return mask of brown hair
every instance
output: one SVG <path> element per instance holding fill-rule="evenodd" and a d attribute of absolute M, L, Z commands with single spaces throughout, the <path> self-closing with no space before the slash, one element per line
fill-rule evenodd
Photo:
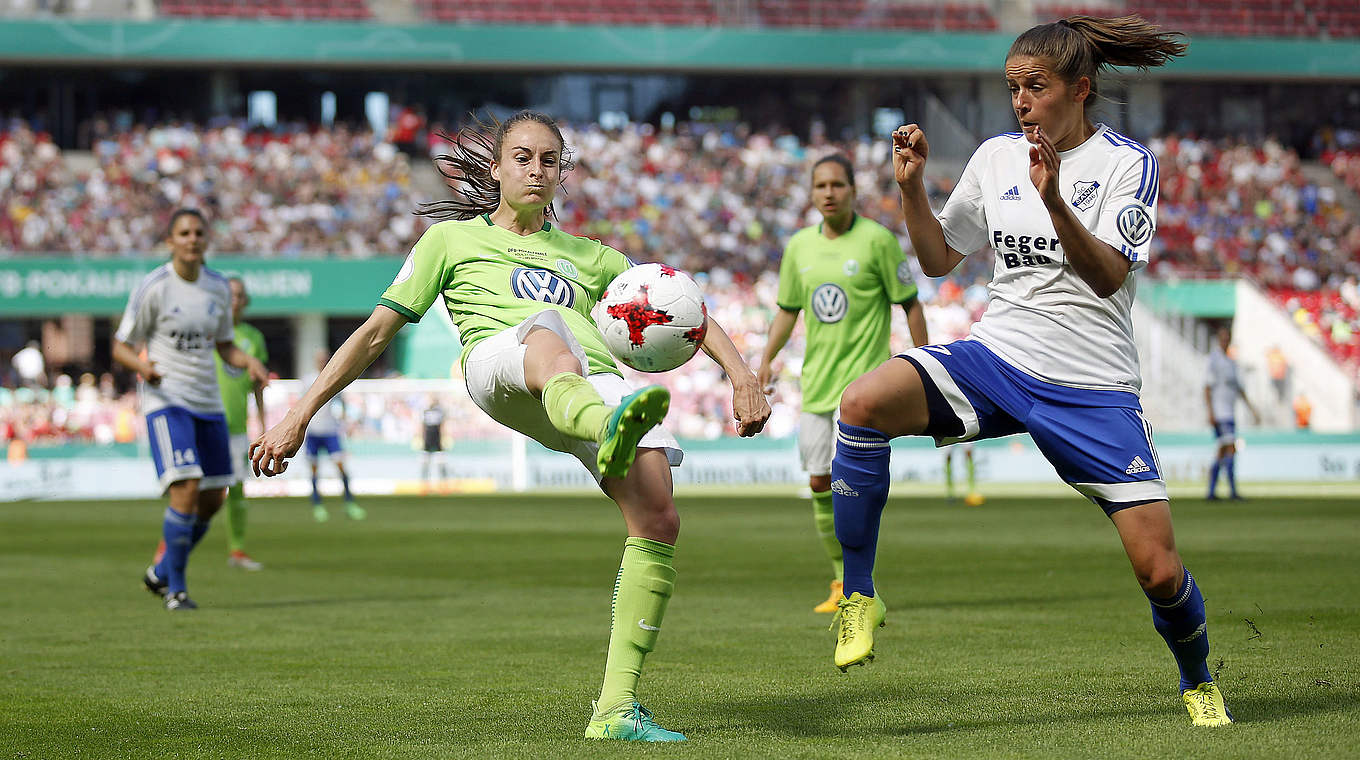
<path fill-rule="evenodd" d="M 1007 54 L 1007 59 L 1019 56 L 1043 57 L 1051 61 L 1056 74 L 1066 82 L 1074 83 L 1083 76 L 1091 81 L 1091 96 L 1083 104 L 1089 106 L 1097 94 L 1097 78 L 1100 73 L 1115 66 L 1131 66 L 1142 70 L 1163 65 L 1186 52 L 1187 45 L 1174 39 L 1185 35 L 1176 31 L 1165 32 L 1137 15 L 1109 18 L 1075 15 L 1055 22 L 1035 26 L 1024 32 L 1015 40 Z"/>
<path fill-rule="evenodd" d="M 173 211 L 166 226 L 166 239 L 172 236 L 174 227 L 179 218 L 186 216 L 191 216 L 197 218 L 204 227 L 207 233 L 207 225 L 205 217 L 202 212 L 195 208 L 181 207 Z"/>
<path fill-rule="evenodd" d="M 414 213 L 439 219 L 467 220 L 494 211 L 500 203 L 500 183 L 491 177 L 490 163 L 493 158 L 499 160 L 505 137 L 509 130 L 519 123 L 532 122 L 546 126 L 556 137 L 561 147 L 560 165 L 563 178 L 574 166 L 560 129 L 554 119 L 540 112 L 521 110 L 502 122 L 489 114 L 485 121 L 473 113 L 470 126 L 459 131 L 456 137 L 443 132 L 437 134 L 450 144 L 449 152 L 435 156 L 435 165 L 454 194 L 453 198 L 421 204 Z M 550 204 L 546 210 L 548 217 L 555 216 Z"/>
<path fill-rule="evenodd" d="M 852 189 L 855 187 L 855 178 L 853 166 L 849 159 L 841 153 L 833 153 L 825 156 L 816 161 L 812 168 L 812 173 L 815 174 L 817 168 L 826 163 L 833 163 L 842 167 L 846 175 L 849 184 Z"/>

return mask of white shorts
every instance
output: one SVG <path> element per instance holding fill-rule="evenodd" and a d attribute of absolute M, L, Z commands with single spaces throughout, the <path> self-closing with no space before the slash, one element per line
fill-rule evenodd
<path fill-rule="evenodd" d="M 247 433 L 232 433 L 229 438 L 229 447 L 233 468 L 231 486 L 239 485 L 244 481 L 249 470 L 248 457 L 249 438 Z"/>
<path fill-rule="evenodd" d="M 524 374 L 525 338 L 534 327 L 548 328 L 563 339 L 584 370 L 588 365 L 584 351 L 559 314 L 551 310 L 545 310 L 477 344 L 466 358 L 464 372 L 467 388 L 474 403 L 496 421 L 529 437 L 550 449 L 573 455 L 587 468 L 598 483 L 601 479 L 596 460 L 598 444 L 565 436 L 553 427 L 541 402 L 527 388 Z M 620 376 L 608 373 L 597 373 L 587 378 L 607 405 L 617 405 L 622 398 L 636 390 Z M 678 467 L 684 457 L 678 442 L 664 427 L 658 425 L 642 437 L 638 447 L 661 449 L 672 467 Z"/>
<path fill-rule="evenodd" d="M 835 449 L 836 431 L 835 412 L 819 413 L 801 412 L 799 420 L 798 445 L 802 469 L 812 477 L 829 476 Z"/>

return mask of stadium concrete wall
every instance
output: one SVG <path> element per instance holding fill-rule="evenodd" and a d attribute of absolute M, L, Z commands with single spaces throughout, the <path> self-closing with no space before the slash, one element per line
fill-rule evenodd
<path fill-rule="evenodd" d="M 476 451 L 448 453 L 448 478 L 431 484 L 421 480 L 422 455 L 399 446 L 357 447 L 352 450 L 353 487 L 360 494 L 404 494 L 591 489 L 591 479 L 574 459 L 530 443 L 523 450 L 523 467 L 517 479 L 513 446 L 509 441 L 475 445 Z M 0 501 L 149 498 L 159 496 L 150 456 L 130 446 L 114 455 L 85 452 L 67 447 L 53 451 L 37 450 L 25 462 L 0 464 Z M 1360 434 L 1261 433 L 1244 438 L 1237 468 L 1243 482 L 1360 482 Z M 807 477 L 799 468 L 794 440 L 704 441 L 688 443 L 684 464 L 673 472 L 680 486 L 802 486 Z M 979 481 L 989 485 L 1057 482 L 1056 475 L 1026 436 L 978 443 L 975 450 Z M 1158 436 L 1158 451 L 1165 476 L 1169 482 L 1202 482 L 1213 453 L 1214 443 L 1208 433 Z M 939 484 L 943 476 L 943 454 L 924 440 L 896 441 L 892 463 L 893 479 L 902 488 L 914 483 Z M 247 479 L 248 496 L 303 496 L 311 491 L 307 467 L 295 466 L 278 479 Z M 338 481 L 325 480 L 323 492 L 339 493 Z"/>

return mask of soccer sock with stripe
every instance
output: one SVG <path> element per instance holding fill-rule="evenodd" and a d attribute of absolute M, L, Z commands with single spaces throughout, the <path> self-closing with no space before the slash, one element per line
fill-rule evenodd
<path fill-rule="evenodd" d="M 835 580 L 843 582 L 844 574 L 844 568 L 841 545 L 836 534 L 833 498 L 831 491 L 820 492 L 814 491 L 812 497 L 814 519 L 817 532 L 832 566 Z"/>
<path fill-rule="evenodd" d="M 1235 454 L 1229 454 L 1223 461 L 1223 468 L 1226 473 L 1227 482 L 1230 490 L 1230 496 L 1237 497 L 1238 493 L 1235 475 Z"/>
<path fill-rule="evenodd" d="M 228 532 L 229 550 L 233 552 L 244 552 L 244 541 L 246 529 L 247 509 L 243 493 L 243 484 L 239 483 L 228 488 L 226 500 L 226 517 Z"/>
<path fill-rule="evenodd" d="M 604 401 L 587 379 L 573 372 L 562 372 L 552 377 L 545 383 L 542 393 L 542 403 L 551 423 L 559 432 L 576 439 L 599 442 L 603 440 L 605 427 L 613 410 Z"/>
<path fill-rule="evenodd" d="M 1177 662 L 1180 672 L 1180 688 L 1182 692 L 1212 680 L 1207 664 L 1209 646 L 1204 599 L 1187 567 L 1180 590 L 1171 599 L 1159 599 L 1149 596 L 1154 625 L 1166 642 Z"/>
<path fill-rule="evenodd" d="M 869 596 L 874 596 L 873 574 L 880 519 L 888 496 L 890 479 L 890 451 L 888 438 L 879 431 L 838 421 L 839 430 L 831 472 L 836 532 L 843 549 L 844 571 L 844 593 L 847 597 L 856 592 Z"/>
<path fill-rule="evenodd" d="M 672 563 L 674 545 L 637 537 L 630 537 L 626 540 L 620 568 L 616 577 L 612 610 L 612 624 L 604 679 L 597 705 L 597 714 L 604 714 L 637 701 L 636 692 L 645 656 L 653 650 L 672 591 L 676 575 Z"/>
<path fill-rule="evenodd" d="M 192 545 L 195 522 L 195 515 L 179 513 L 171 507 L 167 507 L 163 517 L 163 536 L 166 546 L 165 553 L 153 572 L 168 584 L 168 593 L 176 593 L 186 590 L 185 573 L 188 555 Z"/>

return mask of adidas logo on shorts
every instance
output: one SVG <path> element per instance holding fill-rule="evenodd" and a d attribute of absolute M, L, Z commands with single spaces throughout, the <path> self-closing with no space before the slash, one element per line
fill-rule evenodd
<path fill-rule="evenodd" d="M 842 496 L 859 497 L 859 493 L 848 486 L 844 479 L 836 479 L 831 485 L 831 491 Z"/>
<path fill-rule="evenodd" d="M 1131 475 L 1148 472 L 1152 469 L 1141 458 L 1141 456 L 1135 456 L 1124 472 Z"/>

